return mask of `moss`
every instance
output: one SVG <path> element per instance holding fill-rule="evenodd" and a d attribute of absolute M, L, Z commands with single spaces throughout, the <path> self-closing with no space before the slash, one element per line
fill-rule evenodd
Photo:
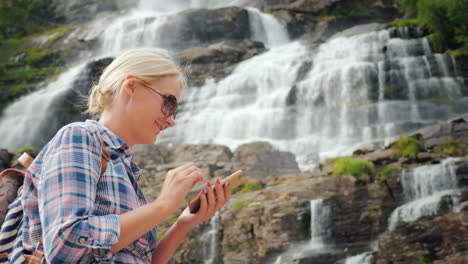
<path fill-rule="evenodd" d="M 245 199 L 247 200 L 238 201 L 232 204 L 231 207 L 232 209 L 240 207 L 254 202 L 254 200 L 252 199 Z"/>
<path fill-rule="evenodd" d="M 392 147 L 394 151 L 393 157 L 410 157 L 415 158 L 418 153 L 422 151 L 423 147 L 422 143 L 418 139 L 411 137 L 403 137 L 395 142 Z"/>
<path fill-rule="evenodd" d="M 373 163 L 366 160 L 358 159 L 349 157 L 345 157 L 338 160 L 335 164 L 333 168 L 333 176 L 339 177 L 345 175 L 351 175 L 358 179 L 364 175 L 373 175 L 375 172 L 375 167 Z"/>
<path fill-rule="evenodd" d="M 421 255 L 419 258 L 420 261 L 424 263 L 431 263 L 433 262 L 433 258 L 431 256 L 425 255 Z"/>
<path fill-rule="evenodd" d="M 447 44 L 445 39 L 443 35 L 437 32 L 435 33 L 433 33 L 427 36 L 427 38 L 434 52 L 439 53 L 444 53 L 447 48 Z"/>
<path fill-rule="evenodd" d="M 460 146 L 460 142 L 456 140 L 450 139 L 452 140 L 447 140 L 443 145 L 443 153 L 450 156 L 459 156 L 462 154 L 458 149 L 459 144 Z"/>
<path fill-rule="evenodd" d="M 246 179 L 242 185 L 232 191 L 233 194 L 237 194 L 235 193 L 241 194 L 250 192 L 262 189 L 264 186 L 264 184 L 259 180 L 250 180 Z"/>
<path fill-rule="evenodd" d="M 380 173 L 380 181 L 385 181 L 387 180 L 389 175 L 394 172 L 395 172 L 399 171 L 395 168 L 391 167 L 385 167 L 385 169 L 384 167 Z"/>
<path fill-rule="evenodd" d="M 400 27 L 419 27 L 420 25 L 420 21 L 416 19 L 398 19 L 394 21 L 390 23 L 389 22 L 389 26 Z"/>

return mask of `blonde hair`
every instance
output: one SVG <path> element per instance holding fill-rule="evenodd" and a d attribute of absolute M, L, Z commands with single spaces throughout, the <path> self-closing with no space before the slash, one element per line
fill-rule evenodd
<path fill-rule="evenodd" d="M 101 76 L 98 83 L 93 87 L 87 99 L 87 113 L 98 118 L 102 112 L 117 99 L 120 94 L 122 88 L 126 86 L 129 81 L 137 81 L 146 84 L 160 78 L 173 75 L 178 76 L 182 87 L 186 87 L 186 77 L 176 63 L 166 57 L 149 51 L 137 50 L 133 50 L 125 53 L 114 59 L 112 63 L 106 67 Z M 125 79 L 129 75 L 135 76 L 133 78 Z"/>

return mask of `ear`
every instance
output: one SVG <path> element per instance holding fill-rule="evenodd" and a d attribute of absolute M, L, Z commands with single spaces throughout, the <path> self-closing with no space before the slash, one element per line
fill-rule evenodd
<path fill-rule="evenodd" d="M 127 94 L 128 96 L 132 96 L 134 92 L 135 88 L 136 82 L 135 80 L 131 80 L 135 77 L 132 75 L 127 75 L 125 79 L 127 81 L 125 87 L 123 87 L 123 93 Z"/>

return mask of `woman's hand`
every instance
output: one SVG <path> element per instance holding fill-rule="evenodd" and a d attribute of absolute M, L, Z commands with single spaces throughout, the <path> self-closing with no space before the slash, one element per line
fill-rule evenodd
<path fill-rule="evenodd" d="M 188 206 L 182 213 L 178 219 L 177 224 L 185 227 L 190 229 L 199 224 L 209 219 L 221 208 L 230 200 L 230 186 L 229 182 L 223 185 L 222 186 L 219 179 L 214 182 L 214 189 L 208 181 L 205 188 L 201 191 L 200 196 L 200 209 L 194 214 L 190 213 Z"/>
<path fill-rule="evenodd" d="M 179 209 L 185 198 L 187 194 L 194 185 L 199 181 L 203 181 L 204 177 L 202 171 L 198 168 L 192 163 L 188 163 L 169 171 L 166 176 L 161 192 L 155 202 L 160 202 L 165 205 L 167 209 L 171 214 L 175 212 Z"/>

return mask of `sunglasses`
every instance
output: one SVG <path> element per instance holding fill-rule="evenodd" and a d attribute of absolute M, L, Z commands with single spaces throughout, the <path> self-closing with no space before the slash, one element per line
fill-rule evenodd
<path fill-rule="evenodd" d="M 174 120 L 176 117 L 178 109 L 178 105 L 177 98 L 173 95 L 165 95 L 154 89 L 146 84 L 142 83 L 141 82 L 142 85 L 161 96 L 164 100 L 162 107 L 161 105 L 161 110 L 163 114 L 167 117 L 173 116 Z"/>

